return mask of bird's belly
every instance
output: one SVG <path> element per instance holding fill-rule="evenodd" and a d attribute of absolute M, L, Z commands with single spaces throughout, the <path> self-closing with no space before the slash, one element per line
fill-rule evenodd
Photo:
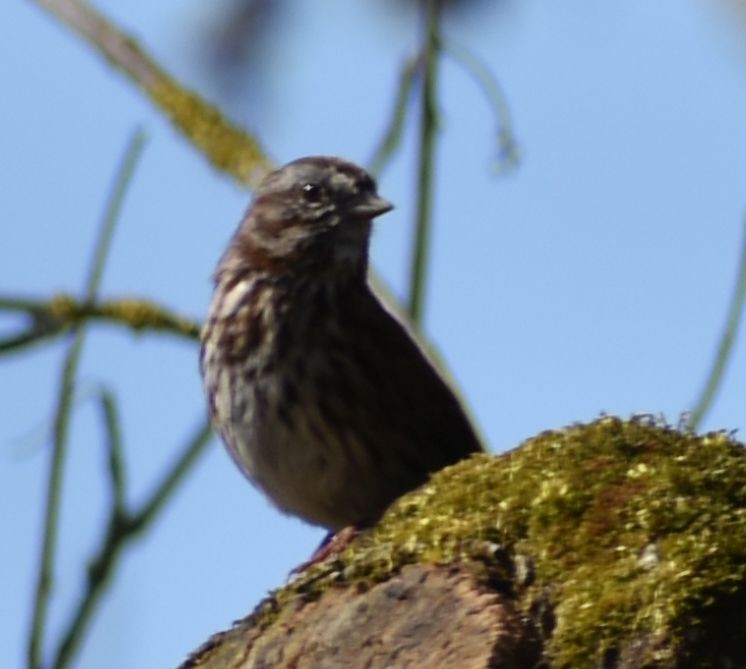
<path fill-rule="evenodd" d="M 252 400 L 231 412 L 231 418 L 221 427 L 221 433 L 231 455 L 245 474 L 282 511 L 302 518 L 308 522 L 335 530 L 350 525 L 359 524 L 375 517 L 390 500 L 380 501 L 388 495 L 382 488 L 383 481 L 376 475 L 352 433 L 337 429 L 329 429 L 313 399 L 309 398 L 292 406 L 283 405 L 279 392 L 282 384 L 264 381 L 254 385 Z"/>

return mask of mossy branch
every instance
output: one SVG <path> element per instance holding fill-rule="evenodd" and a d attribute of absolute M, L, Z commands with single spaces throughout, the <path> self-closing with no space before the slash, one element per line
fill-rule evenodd
<path fill-rule="evenodd" d="M 76 32 L 110 62 L 128 76 L 217 169 L 229 174 L 242 184 L 254 187 L 272 165 L 255 137 L 231 123 L 218 108 L 180 84 L 162 68 L 141 48 L 133 37 L 120 30 L 91 6 L 79 0 L 35 0 L 37 4 L 49 11 Z"/>
<path fill-rule="evenodd" d="M 32 321 L 26 330 L 0 341 L 0 354 L 16 351 L 55 336 L 59 336 L 89 321 L 100 321 L 122 325 L 136 332 L 151 332 L 166 333 L 195 341 L 199 338 L 200 324 L 195 320 L 175 314 L 152 301 L 136 298 L 95 301 L 79 300 L 67 294 L 60 294 L 48 300 L 21 299 L 8 296 L 0 296 L 0 311 L 25 313 Z"/>

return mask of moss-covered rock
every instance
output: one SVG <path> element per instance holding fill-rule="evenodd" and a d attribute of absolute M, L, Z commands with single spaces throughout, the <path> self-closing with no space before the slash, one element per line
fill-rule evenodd
<path fill-rule="evenodd" d="M 284 605 L 321 596 L 329 588 L 344 585 L 365 589 L 387 579 L 410 563 L 476 564 L 486 583 L 509 598 L 531 621 L 544 649 L 544 666 L 553 668 L 618 667 L 746 667 L 746 450 L 724 431 L 698 436 L 644 417 L 626 421 L 606 416 L 590 424 L 543 433 L 500 457 L 480 454 L 436 474 L 429 484 L 395 502 L 376 528 L 360 537 L 336 559 L 312 568 L 264 602 L 247 622 L 252 629 L 269 627 Z"/>

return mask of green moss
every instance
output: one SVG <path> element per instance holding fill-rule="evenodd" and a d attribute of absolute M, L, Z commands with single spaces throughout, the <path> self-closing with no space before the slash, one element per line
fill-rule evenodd
<path fill-rule="evenodd" d="M 337 581 L 358 583 L 361 587 L 387 578 L 407 563 L 471 561 L 483 565 L 485 576 L 513 595 L 527 613 L 548 600 L 555 622 L 547 632 L 547 660 L 553 668 L 599 666 L 603 657 L 612 657 L 635 645 L 640 666 L 667 667 L 680 648 L 683 630 L 694 631 L 712 607 L 735 598 L 743 605 L 746 570 L 746 460 L 744 448 L 722 432 L 700 436 L 682 432 L 647 418 L 627 421 L 606 417 L 592 423 L 544 433 L 501 456 L 478 455 L 436 474 L 429 484 L 397 501 L 375 529 L 353 543 L 336 562 L 311 569 L 264 605 L 264 619 L 269 624 L 281 604 L 301 595 L 312 598 Z"/>

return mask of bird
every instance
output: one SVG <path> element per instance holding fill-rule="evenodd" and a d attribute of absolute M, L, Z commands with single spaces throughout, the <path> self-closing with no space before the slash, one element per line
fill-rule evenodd
<path fill-rule="evenodd" d="M 432 473 L 484 449 L 459 400 L 405 325 L 378 298 L 367 281 L 372 220 L 390 211 L 394 206 L 378 194 L 375 180 L 364 168 L 335 156 L 308 156 L 289 163 L 265 176 L 218 264 L 214 277 L 214 291 L 201 337 L 200 366 L 212 423 L 239 469 L 281 511 L 336 534 L 346 528 L 367 528 L 375 524 L 394 500 L 425 483 Z"/>

